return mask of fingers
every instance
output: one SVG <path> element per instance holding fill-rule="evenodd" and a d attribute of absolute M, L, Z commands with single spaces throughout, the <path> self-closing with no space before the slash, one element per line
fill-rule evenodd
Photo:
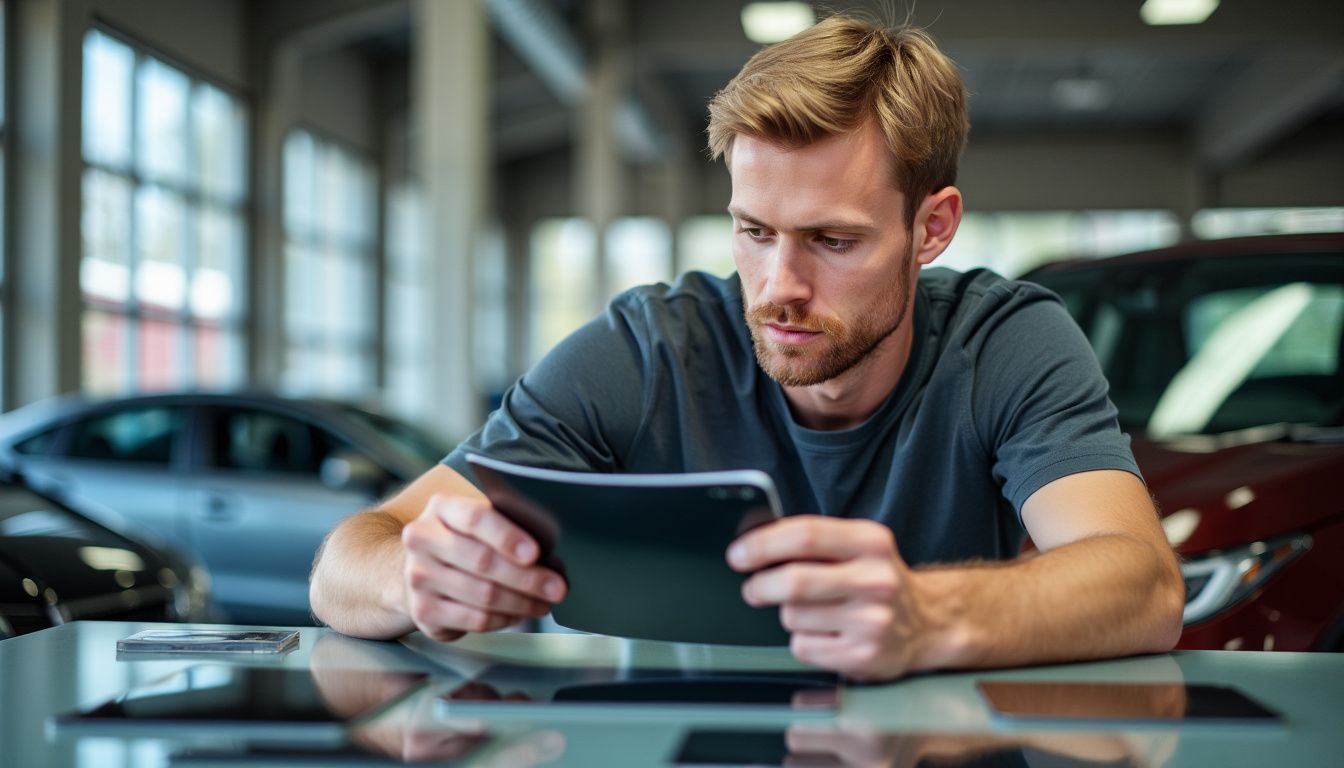
<path fill-rule="evenodd" d="M 816 634 L 835 635 L 839 634 L 847 609 L 844 604 L 802 607 L 795 605 L 785 605 L 780 608 L 780 624 L 791 633 L 800 632 L 807 632 Z"/>
<path fill-rule="evenodd" d="M 892 676 L 883 672 L 884 648 L 881 642 L 875 638 L 858 639 L 848 635 L 820 634 L 805 632 L 794 632 L 790 639 L 790 652 L 798 660 L 806 664 L 834 671 L 858 681 L 884 679 Z"/>
<path fill-rule="evenodd" d="M 518 621 L 518 616 L 495 613 L 458 602 L 432 593 L 413 591 L 408 596 L 411 618 L 420 629 L 436 640 L 447 641 L 456 639 L 466 632 L 489 632 L 504 628 Z"/>
<path fill-rule="evenodd" d="M 757 606 L 804 603 L 827 603 L 861 598 L 879 602 L 893 601 L 901 587 L 902 573 L 893 560 L 864 557 L 840 563 L 791 563 L 758 572 L 744 582 L 742 588 L 743 599 L 750 605 Z"/>
<path fill-rule="evenodd" d="M 728 550 L 728 563 L 739 572 L 755 571 L 773 564 L 797 560 L 838 561 L 866 555 L 895 555 L 896 549 L 892 531 L 883 524 L 869 520 L 841 519 L 809 515 L 801 515 L 784 518 L 752 530 L 735 540 Z"/>
<path fill-rule="evenodd" d="M 830 763 L 846 766 L 891 766 L 908 764 L 893 759 L 898 753 L 897 747 L 906 736 L 892 736 L 868 729 L 824 727 L 796 724 L 790 725 L 786 733 L 786 744 L 791 755 L 811 756 L 815 758 L 825 756 L 831 757 Z M 799 760 L 798 765 L 817 765 L 818 761 Z"/>
<path fill-rule="evenodd" d="M 496 510 L 486 500 L 438 495 L 430 499 L 426 512 L 432 512 L 449 527 L 485 544 L 520 566 L 530 566 L 540 554 L 538 545 L 530 535 Z"/>
<path fill-rule="evenodd" d="M 487 632 L 507 627 L 524 617 L 545 615 L 552 603 L 562 600 L 567 589 L 563 578 L 551 570 L 534 564 L 540 552 L 534 539 L 484 501 L 475 499 L 434 497 L 421 515 L 403 527 L 402 538 L 406 553 L 404 575 L 407 608 L 414 625 L 431 637 L 445 641 L 457 639 L 465 632 Z"/>
<path fill-rule="evenodd" d="M 409 579 L 412 586 L 418 589 L 434 592 L 443 597 L 494 613 L 506 614 L 517 618 L 527 616 L 540 617 L 549 612 L 551 603 L 533 598 L 515 591 L 497 582 L 478 577 L 454 568 L 445 567 L 433 578 L 427 577 L 428 568 L 417 568 Z"/>
<path fill-rule="evenodd" d="M 424 514 L 404 527 L 402 538 L 408 552 L 408 567 L 413 557 L 430 559 L 536 599 L 555 603 L 564 598 L 566 587 L 563 578 L 552 571 L 538 566 L 521 564 L 515 557 L 521 542 L 514 535 L 527 536 L 486 503 L 463 499 L 431 503 Z M 512 555 L 478 537 L 491 537 L 495 543 L 512 548 Z M 447 587 L 437 590 L 442 596 L 459 597 Z M 528 536 L 525 543 L 535 547 L 535 543 Z M 431 571 L 423 576 L 435 578 L 437 574 Z M 412 587 L 426 586 L 423 582 Z"/>
<path fill-rule="evenodd" d="M 858 602 L 823 605 L 786 605 L 780 608 L 780 623 L 793 634 L 799 632 L 818 635 L 835 636 L 843 634 L 856 640 L 876 639 L 884 640 L 896 621 L 895 609 L 888 605 L 874 603 Z"/>
<path fill-rule="evenodd" d="M 538 566 L 520 566 L 491 547 L 464 534 L 436 536 L 425 542 L 407 542 L 408 548 L 414 549 L 421 544 L 426 545 L 421 551 L 438 561 L 457 570 L 504 586 L 514 591 L 547 601 L 557 601 L 564 596 L 564 581 L 558 574 Z M 443 594 L 456 596 L 446 590 Z"/>

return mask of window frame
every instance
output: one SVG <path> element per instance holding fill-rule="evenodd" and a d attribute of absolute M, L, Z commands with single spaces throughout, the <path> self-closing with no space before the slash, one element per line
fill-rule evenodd
<path fill-rule="evenodd" d="M 288 280 L 289 252 L 292 245 L 317 254 L 332 246 L 342 253 L 353 254 L 369 268 L 371 283 L 367 298 L 370 312 L 367 319 L 368 337 L 364 339 L 348 336 L 339 337 L 329 329 L 297 335 L 289 325 L 289 300 L 288 285 L 281 293 L 281 385 L 305 395 L 334 395 L 351 399 L 376 395 L 386 383 L 385 296 L 387 267 L 385 242 L 386 170 L 375 152 L 358 146 L 306 121 L 298 120 L 287 127 L 280 142 L 280 197 L 279 216 L 281 235 L 280 268 L 282 282 Z M 291 227 L 288 194 L 289 182 L 286 153 L 290 140 L 298 133 L 306 133 L 318 151 L 334 149 L 370 171 L 370 230 L 367 242 L 315 227 L 307 227 L 296 233 Z M 363 359 L 370 373 L 369 380 L 361 383 L 363 392 L 337 392 L 305 382 L 297 386 L 289 382 L 289 356 L 294 349 L 309 352 L 328 352 L 334 350 Z"/>
<path fill-rule="evenodd" d="M 129 153 L 125 169 L 88 157 L 81 141 L 80 154 L 81 216 L 84 210 L 83 186 L 90 170 L 118 178 L 129 185 L 129 221 L 127 230 L 128 290 L 126 301 L 120 303 L 88 296 L 80 286 L 81 365 L 83 369 L 84 319 L 90 311 L 121 319 L 125 326 L 125 370 L 118 372 L 117 393 L 141 392 L 139 364 L 143 361 L 140 328 L 146 322 L 169 324 L 178 335 L 175 352 L 183 361 L 173 374 L 181 381 L 176 388 L 200 387 L 201 357 L 196 348 L 196 331 L 207 328 L 238 340 L 237 363 L 241 366 L 232 377 L 226 377 L 221 386 L 238 386 L 248 380 L 251 339 L 250 273 L 252 269 L 252 243 L 254 188 L 250 163 L 254 106 L 248 94 L 109 25 L 95 21 L 86 28 L 80 39 L 81 52 L 92 32 L 100 34 L 129 49 L 132 56 L 128 111 L 130 120 Z M 199 181 L 148 177 L 140 171 L 139 67 L 148 59 L 177 72 L 187 80 L 188 96 L 184 142 L 189 179 L 195 175 L 197 145 L 190 104 L 195 89 L 204 85 L 223 93 L 242 109 L 240 197 L 232 200 L 205 190 Z M 152 188 L 179 198 L 183 209 L 183 243 L 180 264 L 187 289 L 178 309 L 146 308 L 135 290 L 135 271 L 141 262 L 137 204 L 138 192 Z M 236 281 L 238 299 L 228 315 L 216 318 L 195 314 L 190 297 L 191 278 L 201 264 L 200 223 L 204 211 L 218 211 L 234 217 L 241 224 Z M 80 273 L 86 257 L 81 226 Z M 81 391 L 87 387 L 88 371 L 81 370 Z M 81 93 L 81 130 L 85 118 Z"/>

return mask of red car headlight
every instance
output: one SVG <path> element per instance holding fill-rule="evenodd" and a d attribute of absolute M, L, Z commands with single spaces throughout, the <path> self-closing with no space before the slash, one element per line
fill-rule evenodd
<path fill-rule="evenodd" d="M 1311 537 L 1306 534 L 1272 541 L 1256 542 L 1247 546 L 1190 559 L 1182 563 L 1181 568 L 1186 584 L 1186 602 L 1183 619 L 1186 626 L 1212 617 L 1233 606 L 1250 594 L 1280 569 L 1310 547 L 1312 543 Z"/>

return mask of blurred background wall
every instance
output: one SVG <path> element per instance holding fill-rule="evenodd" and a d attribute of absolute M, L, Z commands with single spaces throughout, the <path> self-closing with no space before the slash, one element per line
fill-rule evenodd
<path fill-rule="evenodd" d="M 704 152 L 705 103 L 762 44 L 748 37 L 748 24 L 764 23 L 757 40 L 790 33 L 820 13 L 807 3 L 757 4 L 702 0 L 3 0 L 2 273 L 0 281 L 0 400 L 5 410 L 67 390 L 112 395 L 169 389 L 255 387 L 373 402 L 457 438 L 466 435 L 519 373 L 622 289 L 694 269 L 730 273 L 728 175 Z M 1344 229 L 1344 5 L 1333 0 L 1223 0 L 1204 21 L 1155 25 L 1155 1 L 1065 2 L 1054 0 L 925 0 L 910 4 L 833 2 L 925 25 L 961 68 L 971 93 L 972 133 L 960 180 L 969 213 L 942 265 L 987 266 L 1011 276 L 1050 259 L 1101 256 L 1189 239 L 1258 233 Z"/>

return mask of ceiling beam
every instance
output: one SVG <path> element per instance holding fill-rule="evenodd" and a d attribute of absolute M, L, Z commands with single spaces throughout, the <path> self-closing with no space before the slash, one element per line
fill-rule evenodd
<path fill-rule="evenodd" d="M 581 108 L 592 73 L 580 42 L 550 4 L 542 0 L 488 0 L 489 14 L 499 34 L 531 68 L 561 102 L 571 108 Z M 619 99 L 609 119 L 613 122 L 616 140 L 623 157 L 640 162 L 652 162 L 666 154 L 666 139 L 644 105 L 634 94 L 628 93 Z"/>
<path fill-rule="evenodd" d="M 1195 129 L 1196 150 L 1201 163 L 1216 170 L 1225 170 L 1252 160 L 1265 149 L 1328 109 L 1344 101 L 1344 54 L 1332 52 L 1299 52 L 1262 56 L 1239 76 L 1226 83 L 1210 101 L 1198 119 Z"/>
<path fill-rule="evenodd" d="M 1334 0 L 1276 0 L 1269 14 L 1262 3 L 1225 1 L 1203 24 L 1162 27 L 1146 26 L 1139 17 L 1139 2 L 1061 2 L 1057 0 L 958 0 L 954 3 L 893 3 L 888 0 L 841 0 L 817 5 L 822 17 L 831 10 L 855 10 L 891 23 L 906 22 L 926 28 L 945 49 L 967 45 L 979 50 L 1068 49 L 1103 46 L 1136 47 L 1153 50 L 1240 50 L 1285 42 L 1339 47 L 1344 41 L 1344 4 Z M 741 3 L 726 3 L 719 0 L 686 0 L 672 4 L 661 0 L 631 0 L 635 48 L 660 56 L 697 58 L 759 48 L 747 41 L 740 24 Z"/>

